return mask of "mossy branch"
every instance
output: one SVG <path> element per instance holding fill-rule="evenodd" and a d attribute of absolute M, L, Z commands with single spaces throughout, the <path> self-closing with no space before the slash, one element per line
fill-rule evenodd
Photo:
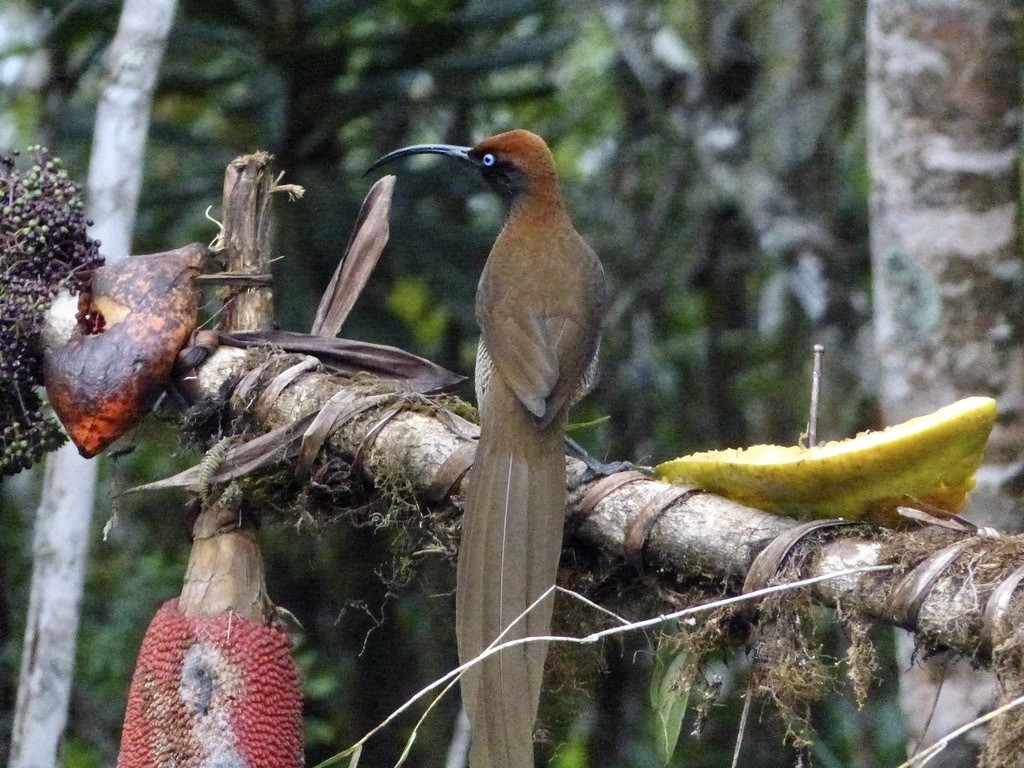
<path fill-rule="evenodd" d="M 844 613 L 901 625 L 918 633 L 922 645 L 930 649 L 946 649 L 987 662 L 994 646 L 1007 639 L 1002 628 L 1014 625 L 999 618 L 1016 612 L 1016 600 L 999 608 L 999 615 L 987 620 L 985 615 L 991 594 L 1019 565 L 1024 546 L 1018 536 L 995 538 L 937 529 L 898 533 L 864 525 L 850 525 L 843 528 L 813 531 L 795 543 L 787 556 L 787 578 L 804 578 L 871 565 L 896 564 L 895 572 L 844 577 L 824 582 L 815 589 L 815 599 Z M 681 493 L 678 486 L 636 476 L 603 495 L 597 485 L 603 480 L 587 480 L 583 462 L 567 457 L 569 491 L 566 511 L 569 548 L 597 548 L 616 558 L 628 557 L 645 575 L 739 589 L 756 555 L 770 542 L 798 525 L 796 520 L 773 516 L 703 492 Z M 350 407 L 356 416 L 340 425 L 323 446 L 320 462 L 333 458 L 356 469 L 377 488 L 409 488 L 428 509 L 450 519 L 451 505 L 459 506 L 465 478 L 455 481 L 444 501 L 437 503 L 439 473 L 453 454 L 470 452 L 477 427 L 422 395 L 396 396 L 402 406 L 396 411 L 396 397 L 381 401 L 379 389 L 314 369 L 295 378 L 267 408 L 257 409 L 258 427 L 269 431 L 316 412 L 343 389 L 356 405 L 365 398 L 367 408 Z M 204 398 L 221 399 L 229 419 L 252 418 L 252 405 L 273 375 L 248 392 L 248 401 L 222 400 L 225 383 L 238 380 L 257 365 L 266 364 L 268 354 L 221 347 L 199 371 L 199 388 Z M 283 359 L 267 368 L 286 368 L 295 357 L 271 352 Z M 892 598 L 900 586 L 910 600 Z M 583 517 L 580 506 L 593 507 Z"/>

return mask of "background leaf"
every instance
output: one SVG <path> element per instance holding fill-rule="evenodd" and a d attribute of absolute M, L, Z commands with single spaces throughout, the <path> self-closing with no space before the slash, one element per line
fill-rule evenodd
<path fill-rule="evenodd" d="M 655 745 L 658 756 L 664 765 L 668 765 L 675 751 L 688 706 L 690 695 L 689 687 L 684 687 L 682 683 L 693 663 L 692 655 L 668 642 L 660 642 L 655 654 L 650 683 L 650 703 L 654 711 L 655 723 Z"/>

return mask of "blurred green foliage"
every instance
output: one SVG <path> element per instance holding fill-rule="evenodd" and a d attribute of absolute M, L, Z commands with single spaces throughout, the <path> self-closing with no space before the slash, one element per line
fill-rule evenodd
<path fill-rule="evenodd" d="M 553 0 L 181 0 L 157 92 L 134 250 L 140 254 L 213 239 L 225 164 L 256 148 L 272 151 L 288 181 L 306 186 L 305 198 L 277 204 L 276 300 L 283 328 L 307 329 L 370 182 L 360 174 L 375 157 L 401 145 L 427 141 L 467 143 L 515 126 L 544 134 L 553 148 L 574 219 L 606 264 L 612 292 L 598 389 L 572 416 L 579 423 L 610 416 L 579 436 L 598 455 L 650 464 L 695 449 L 758 442 L 794 442 L 805 427 L 811 341 L 828 341 L 822 435 L 838 438 L 866 425 L 871 403 L 858 385 L 856 347 L 865 319 L 867 190 L 861 112 L 863 2 L 788 0 L 645 0 L 633 3 L 570 3 Z M 423 558 L 411 583 L 390 581 L 389 532 L 336 524 L 315 532 L 268 520 L 262 533 L 271 595 L 301 621 L 297 654 L 307 686 L 307 764 L 315 764 L 354 742 L 425 684 L 454 666 L 452 573 L 439 559 Z M 464 169 L 431 158 L 398 166 L 390 244 L 343 334 L 398 345 L 469 374 L 477 344 L 472 302 L 478 274 L 504 214 L 477 178 Z M 189 550 L 180 495 L 100 498 L 85 600 L 76 686 L 64 764 L 70 768 L 111 764 L 136 648 L 155 607 L 177 594 Z M 117 24 L 118 2 L 25 0 L 42 21 L 50 74 L 38 88 L 0 94 L 0 117 L 29 143 L 46 143 L 84 180 L 103 52 Z M 643 637 L 604 648 L 606 672 L 588 700 L 575 700 L 538 751 L 560 768 L 657 765 L 654 716 L 646 703 L 655 640 Z M 10 725 L 28 581 L 33 483 L 24 475 L 5 487 L 0 525 L 0 741 Z M 816 765 L 894 765 L 902 746 L 891 684 L 864 711 L 856 712 L 839 695 L 815 717 L 821 727 Z M 723 692 L 697 739 L 687 718 L 673 765 L 728 766 L 744 687 L 741 658 L 716 661 Z M 197 459 L 179 447 L 173 420 L 144 426 L 132 453 L 105 464 L 106 489 L 118 489 L 165 476 Z M 758 714 L 751 719 L 743 764 L 792 765 L 777 719 Z M 422 727 L 411 757 L 416 766 L 442 766 L 457 708 L 454 695 Z M 396 761 L 416 717 L 410 715 L 367 744 L 361 765 L 385 766 Z"/>

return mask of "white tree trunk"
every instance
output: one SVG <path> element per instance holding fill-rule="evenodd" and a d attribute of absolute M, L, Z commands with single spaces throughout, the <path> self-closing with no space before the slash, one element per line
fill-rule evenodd
<path fill-rule="evenodd" d="M 1024 467 L 1024 286 L 1024 270 L 1019 251 L 1019 130 L 1020 110 L 1018 8 L 1017 0 L 870 0 L 868 30 L 868 148 L 872 183 L 871 235 L 876 345 L 881 372 L 880 393 L 887 421 L 894 422 L 925 413 L 969 394 L 987 394 L 999 400 L 1000 415 L 973 507 L 1007 511 L 1016 505 L 1011 483 Z M 1024 527 L 1017 514 L 984 522 L 1006 529 Z"/>
<path fill-rule="evenodd" d="M 48 458 L 42 498 L 36 516 L 33 549 L 33 570 L 28 615 L 11 743 L 10 768 L 39 768 L 56 765 L 58 744 L 66 723 L 74 665 L 75 648 L 97 464 L 83 460 L 69 442 Z"/>
<path fill-rule="evenodd" d="M 971 393 L 996 397 L 1001 413 L 968 515 L 981 523 L 1013 531 L 1022 527 L 1013 486 L 1024 467 L 1020 458 L 1024 453 L 1024 273 L 1019 251 L 1019 4 L 1014 0 L 870 0 L 868 4 L 868 150 L 872 181 L 871 237 L 876 346 L 880 368 L 880 395 L 886 420 L 891 423 L 924 413 Z M 940 669 L 935 661 L 911 666 L 913 638 L 901 637 L 901 655 L 908 669 L 900 688 L 909 748 L 931 743 L 993 703 L 996 690 L 992 676 L 976 672 L 963 662 Z M 947 767 L 975 765 L 975 759 L 962 743 L 934 763 Z"/>
<path fill-rule="evenodd" d="M 98 463 L 81 458 L 70 442 L 49 457 L 34 536 L 32 585 L 11 745 L 10 768 L 47 768 L 57 764 L 59 742 L 66 725 L 73 676 L 77 631 Z M 87 212 L 95 224 L 90 234 L 101 241 L 103 255 L 109 264 L 128 257 L 143 166 L 143 157 L 155 83 L 175 9 L 175 0 L 126 0 L 118 29 L 106 59 L 107 73 L 98 108 L 87 189 Z"/>
<path fill-rule="evenodd" d="M 125 0 L 118 30 L 106 57 L 107 75 L 97 109 L 88 181 L 88 210 L 95 224 L 91 235 L 101 241 L 105 263 L 114 263 L 129 256 L 144 161 L 144 153 L 156 80 L 175 10 L 176 0 Z"/>

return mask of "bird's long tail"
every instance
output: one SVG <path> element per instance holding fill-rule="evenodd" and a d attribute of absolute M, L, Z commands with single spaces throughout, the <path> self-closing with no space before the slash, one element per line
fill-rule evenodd
<path fill-rule="evenodd" d="M 460 660 L 464 663 L 475 657 L 555 582 L 561 547 L 565 508 L 564 414 L 542 430 L 498 375 L 491 376 L 482 406 L 482 430 L 469 485 L 457 570 L 456 621 Z M 472 668 L 461 678 L 463 700 L 471 725 L 471 768 L 534 768 L 532 731 L 538 710 L 547 643 L 528 643 L 507 649 Z M 502 641 L 550 634 L 553 594 L 503 637 Z"/>

